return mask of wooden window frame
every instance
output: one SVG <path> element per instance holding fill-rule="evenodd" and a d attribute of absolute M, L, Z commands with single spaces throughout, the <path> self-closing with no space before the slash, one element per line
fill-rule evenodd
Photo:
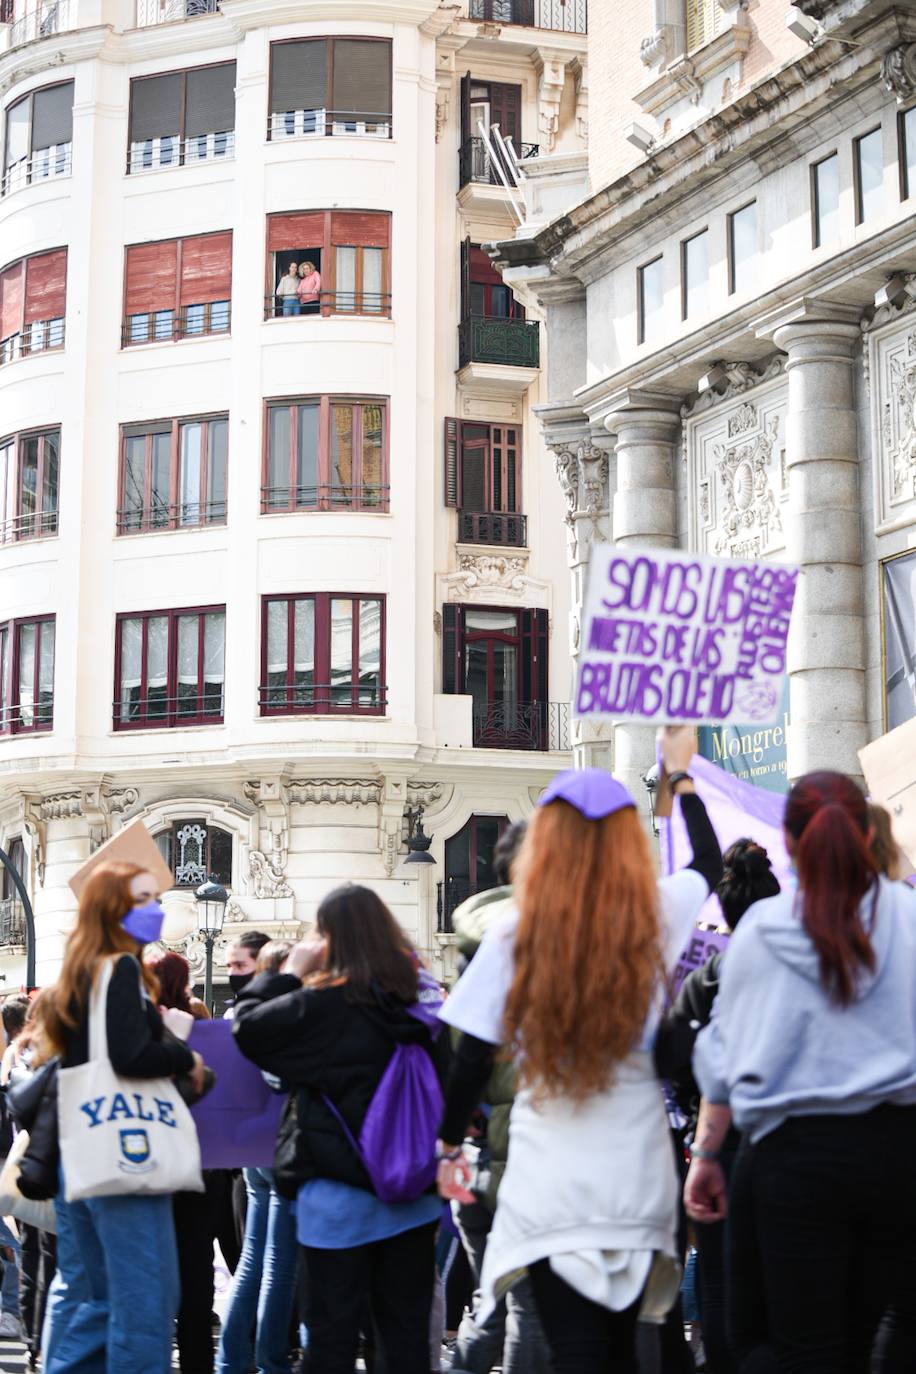
<path fill-rule="evenodd" d="M 840 158 L 837 148 L 810 164 L 810 187 L 812 222 L 812 246 L 814 250 L 823 246 L 821 241 L 820 202 L 818 180 L 818 169 L 833 158 Z"/>
<path fill-rule="evenodd" d="M 116 535 L 121 536 L 200 528 L 213 525 L 226 525 L 228 518 L 228 490 L 221 515 L 203 517 L 193 524 L 181 520 L 180 502 L 181 478 L 181 429 L 190 423 L 203 425 L 200 472 L 199 509 L 204 513 L 210 504 L 207 500 L 210 442 L 210 425 L 215 422 L 225 422 L 227 426 L 227 480 L 228 476 L 228 411 L 202 415 L 192 415 L 152 421 L 121 424 L 119 435 L 119 465 L 118 482 L 119 504 L 116 517 Z M 154 524 L 149 500 L 152 488 L 152 439 L 155 434 L 170 432 L 169 516 L 166 521 Z M 126 460 L 127 440 L 141 436 L 145 437 L 144 504 L 139 525 L 129 525 L 125 486 L 127 467 Z M 163 428 L 170 425 L 170 431 Z"/>
<path fill-rule="evenodd" d="M 8 704 L 5 711 L 0 712 L 0 735 L 48 733 L 54 729 L 54 686 L 51 693 L 50 714 L 46 719 L 38 720 L 39 709 L 33 704 L 36 720 L 30 725 L 23 724 L 21 718 L 21 706 L 19 690 L 19 672 L 21 637 L 22 629 L 27 626 L 40 626 L 49 622 L 54 628 L 55 646 L 55 678 L 56 674 L 56 614 L 50 613 L 42 615 L 21 617 L 0 622 L 0 663 L 2 663 L 2 637 L 6 637 L 5 654 L 7 661 L 7 675 L 0 691 L 0 702 L 4 697 Z M 36 638 L 36 651 L 33 684 L 33 693 L 37 702 L 41 664 L 40 630 Z"/>
<path fill-rule="evenodd" d="M 113 727 L 116 732 L 169 728 L 182 728 L 224 723 L 226 686 L 226 605 L 214 605 L 167 608 L 138 612 L 120 612 L 115 617 L 115 692 L 113 704 Z M 195 714 L 179 714 L 178 691 L 178 624 L 181 617 L 198 616 L 198 707 L 203 703 L 204 689 L 205 617 L 209 615 L 222 615 L 224 624 L 224 665 L 222 689 L 222 709 L 217 713 L 200 710 Z M 130 619 L 144 622 L 141 656 L 140 695 L 140 716 L 135 719 L 122 720 L 122 624 Z M 161 716 L 150 717 L 148 694 L 148 632 L 146 622 L 163 616 L 168 620 L 167 643 L 167 672 L 165 710 Z"/>
<path fill-rule="evenodd" d="M 523 509 L 522 492 L 524 434 L 523 424 L 468 420 L 459 420 L 456 439 L 455 507 L 461 512 L 465 511 L 464 500 L 464 476 L 465 430 L 473 427 L 487 430 L 485 468 L 486 507 L 480 514 L 495 515 L 499 514 L 520 515 Z M 494 496 L 494 472 L 497 459 L 496 454 L 499 449 L 500 480 L 504 496 L 502 504 L 497 506 Z M 514 466 L 510 461 L 508 451 L 512 446 L 507 438 L 499 439 L 497 434 L 516 431 Z M 510 506 L 507 494 L 510 488 L 510 473 L 514 482 L 515 504 Z"/>
<path fill-rule="evenodd" d="M 122 274 L 122 349 L 158 343 L 173 342 L 194 338 L 231 336 L 232 280 L 232 252 L 234 248 L 234 229 L 210 231 L 202 234 L 186 235 L 173 239 L 150 240 L 125 245 Z M 170 307 L 127 315 L 128 265 L 128 250 L 135 247 L 167 244 L 176 243 L 176 280 L 174 304 Z M 211 302 L 195 302 L 181 306 L 183 247 L 189 241 L 220 236 L 230 234 L 230 272 L 227 284 L 228 292 L 227 297 Z M 203 329 L 188 330 L 187 325 L 187 312 L 193 309 L 204 309 Z M 154 322 L 156 316 L 162 313 L 171 314 L 171 328 L 167 334 L 157 334 Z M 131 320 L 146 318 L 150 324 L 145 337 L 132 337 Z M 217 306 L 225 305 L 225 328 L 213 327 L 213 310 Z"/>
<path fill-rule="evenodd" d="M 185 131 L 187 114 L 187 80 L 190 73 L 219 67 L 236 66 L 236 77 L 239 68 L 235 58 L 224 61 L 216 61 L 185 68 L 167 69 L 130 78 L 127 130 L 127 144 L 126 173 L 136 175 L 149 170 L 170 170 L 174 167 L 188 165 L 186 154 L 187 136 Z M 133 146 L 131 136 L 134 96 L 134 89 L 137 82 L 156 79 L 165 76 L 182 76 L 180 127 L 178 135 L 179 153 L 177 162 L 150 168 L 133 165 Z M 232 134 L 232 149 L 209 161 L 224 161 L 234 158 L 235 119 L 232 130 L 218 130 L 208 131 L 214 134 Z M 193 159 L 191 166 L 207 159 Z M 195 134 L 194 138 L 207 136 Z"/>
<path fill-rule="evenodd" d="M 352 715 L 382 717 L 387 713 L 386 669 L 387 665 L 387 594 L 335 591 L 286 594 L 263 594 L 261 600 L 261 636 L 259 713 L 262 718 L 295 715 L 348 716 Z M 335 600 L 346 600 L 355 604 L 352 619 L 351 663 L 357 665 L 356 673 L 351 675 L 349 703 L 342 705 L 331 702 L 330 666 L 331 662 L 331 603 Z M 373 706 L 359 703 L 359 608 L 363 602 L 377 602 L 380 606 L 380 654 L 378 700 Z M 268 685 L 268 610 L 270 603 L 286 602 L 288 615 L 287 630 L 287 660 L 286 701 L 280 705 L 268 703 L 268 692 L 275 690 Z M 295 645 L 295 604 L 310 600 L 314 605 L 314 682 L 311 689 L 297 688 L 294 681 Z M 295 693 L 310 691 L 314 697 L 311 705 L 294 701 Z"/>
<path fill-rule="evenodd" d="M 13 448 L 12 459 L 15 465 L 15 511 L 11 514 L 5 513 L 4 504 L 8 487 L 8 476 L 0 463 L 0 510 L 5 516 L 0 525 L 0 544 L 28 541 L 55 537 L 59 534 L 60 474 L 62 426 L 46 425 L 3 436 L 0 440 L 0 453 L 8 446 Z M 22 513 L 24 444 L 35 437 L 41 441 L 36 482 L 37 508 L 30 516 Z M 58 475 L 56 502 L 53 512 L 47 513 L 43 510 L 44 492 L 44 463 L 45 441 L 52 435 L 57 435 Z M 19 523 L 31 519 L 36 525 L 34 532 L 23 532 Z M 53 514 L 53 522 L 48 521 L 48 528 L 44 527 L 47 514 Z"/>
<path fill-rule="evenodd" d="M 394 105 L 394 46 L 391 38 L 377 35 L 355 34 L 313 34 L 271 41 L 268 64 L 268 102 L 267 141 L 286 142 L 289 135 L 273 140 L 273 121 L 275 114 L 284 113 L 273 109 L 273 81 L 274 71 L 273 54 L 275 49 L 288 44 L 312 41 L 324 41 L 327 45 L 327 60 L 325 76 L 325 133 L 311 136 L 346 136 L 334 133 L 335 113 L 332 109 L 334 61 L 334 43 L 339 40 L 352 40 L 369 41 L 387 45 L 389 57 L 389 104 Z M 392 137 L 393 114 L 393 110 L 387 112 L 388 138 Z M 384 115 L 385 111 L 362 113 Z M 361 112 L 355 112 L 354 118 L 358 118 Z M 335 112 L 345 114 L 350 112 Z"/>
<path fill-rule="evenodd" d="M 302 210 L 303 214 L 324 214 L 324 221 L 321 245 L 313 245 L 321 251 L 321 285 L 318 314 L 323 318 L 338 317 L 391 318 L 391 262 L 392 216 L 390 211 L 363 211 L 338 207 L 333 210 Z M 364 309 L 364 270 L 363 251 L 368 245 L 350 245 L 332 241 L 332 216 L 346 214 L 374 214 L 387 220 L 389 246 L 374 245 L 375 251 L 382 252 L 382 288 L 380 309 Z M 353 309 L 341 309 L 337 303 L 337 250 L 342 247 L 354 247 L 357 253 Z M 267 249 L 265 267 L 265 320 L 280 319 L 287 321 L 315 317 L 314 313 L 307 315 L 283 315 L 276 310 L 275 281 L 275 258 L 279 255 L 288 256 L 298 244 L 286 249 Z M 270 240 L 269 220 L 274 216 L 268 214 L 268 245 Z M 296 212 L 283 212 L 282 217 Z"/>
<path fill-rule="evenodd" d="M 0 267 L 0 276 L 18 267 L 22 276 L 22 302 L 18 330 L 0 341 L 0 366 L 18 358 L 55 351 L 61 351 L 65 348 L 67 298 L 69 283 L 69 252 L 67 244 L 23 256 Z M 28 263 L 34 259 L 61 252 L 66 254 L 63 307 L 60 315 L 51 316 L 46 320 L 39 320 L 26 323 L 25 318 L 27 295 Z M 60 329 L 52 334 L 48 327 L 46 344 L 33 348 L 26 333 L 36 326 L 47 326 L 60 321 Z M 18 339 L 18 346 L 7 349 L 6 345 Z"/>
<path fill-rule="evenodd" d="M 660 254 L 637 267 L 637 344 L 641 346 L 646 343 L 645 277 L 645 272 L 660 262 L 664 262 L 664 254 Z"/>
<path fill-rule="evenodd" d="M 390 398 L 382 396 L 319 394 L 312 396 L 270 398 L 265 402 L 263 420 L 261 513 L 271 515 L 315 511 L 387 513 L 389 509 Z M 354 478 L 350 488 L 359 495 L 349 504 L 342 504 L 333 498 L 334 486 L 331 480 L 331 451 L 330 434 L 331 412 L 335 405 L 353 406 L 356 413 L 353 432 L 353 456 Z M 299 409 L 317 404 L 319 408 L 318 454 L 318 482 L 314 503 L 298 501 L 299 483 L 297 484 L 299 431 Z M 382 478 L 377 501 L 364 501 L 362 477 L 362 409 L 376 405 L 382 409 Z M 271 499 L 270 472 L 270 420 L 272 411 L 285 409 L 290 411 L 290 449 L 288 467 L 287 505 L 278 504 Z"/>
<path fill-rule="evenodd" d="M 856 227 L 862 226 L 865 222 L 861 169 L 861 145 L 864 140 L 876 134 L 883 135 L 883 129 L 880 124 L 854 137 L 852 141 L 852 155 L 855 221 Z M 883 156 L 882 158 L 882 186 L 883 184 Z M 883 155 L 883 136 L 881 142 Z"/>
<path fill-rule="evenodd" d="M 734 295 L 737 289 L 736 282 L 736 260 L 734 236 L 734 222 L 736 217 L 752 207 L 756 208 L 758 204 L 756 197 L 728 212 L 726 224 L 727 267 L 728 277 L 728 295 Z M 755 228 L 757 226 L 755 213 Z"/>

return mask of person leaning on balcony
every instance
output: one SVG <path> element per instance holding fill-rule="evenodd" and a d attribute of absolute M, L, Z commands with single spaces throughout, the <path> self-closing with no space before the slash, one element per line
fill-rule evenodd
<path fill-rule="evenodd" d="M 319 272 L 311 261 L 306 261 L 300 266 L 299 271 L 298 297 L 300 305 L 300 313 L 317 313 L 320 301 L 321 279 Z"/>
<path fill-rule="evenodd" d="M 275 294 L 278 302 L 278 309 L 277 313 L 285 316 L 300 314 L 300 306 L 298 297 L 299 285 L 298 265 L 296 261 L 291 261 L 288 266 L 286 274 L 282 276 L 277 286 Z"/>

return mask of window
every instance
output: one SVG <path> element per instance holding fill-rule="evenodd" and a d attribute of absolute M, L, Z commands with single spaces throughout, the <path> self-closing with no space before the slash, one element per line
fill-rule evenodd
<path fill-rule="evenodd" d="M 2 878 L 2 900 L 0 900 L 0 945 L 8 951 L 11 946 L 24 946 L 26 942 L 26 923 L 20 896 L 8 867 L 4 866 Z M 7 842 L 7 850 L 12 867 L 26 887 L 28 883 L 28 868 L 23 840 L 18 836 Z"/>
<path fill-rule="evenodd" d="M 854 140 L 854 171 L 856 206 L 856 223 L 860 224 L 881 213 L 884 207 L 882 130 L 878 128 Z"/>
<path fill-rule="evenodd" d="M 898 130 L 900 173 L 901 199 L 908 199 L 916 190 L 916 105 L 908 110 L 901 112 L 898 118 Z"/>
<path fill-rule="evenodd" d="M 234 153 L 236 63 L 231 62 L 131 80 L 128 174 L 231 157 Z"/>
<path fill-rule="evenodd" d="M 476 79 L 469 72 L 461 78 L 461 144 L 459 160 L 460 186 L 473 182 L 504 186 L 500 170 L 511 185 L 516 183 L 515 173 L 507 159 L 501 159 L 500 169 L 494 164 L 480 131 L 481 124 L 485 130 L 496 124 L 502 136 L 511 142 L 519 159 L 535 155 L 539 149 L 534 145 L 523 145 L 521 130 L 522 86 Z"/>
<path fill-rule="evenodd" d="M 835 240 L 839 233 L 839 157 L 834 153 L 812 166 L 813 242 L 815 248 L 825 245 Z"/>
<path fill-rule="evenodd" d="M 350 135 L 390 138 L 391 134 L 391 40 L 362 38 L 313 38 L 278 42 L 271 44 L 270 115 L 267 135 L 271 139 L 311 136 Z"/>
<path fill-rule="evenodd" d="M 526 539 L 526 519 L 518 513 L 521 503 L 522 427 L 469 422 L 447 417 L 445 421 L 445 505 L 459 509 L 459 541 L 524 546 Z"/>
<path fill-rule="evenodd" d="M 391 315 L 389 256 L 391 217 L 387 212 L 349 211 L 321 211 L 272 215 L 268 219 L 267 246 L 268 250 L 265 318 L 318 314 Z"/>
<path fill-rule="evenodd" d="M 57 534 L 58 527 L 60 428 L 29 432 L 0 439 L 0 543 Z"/>
<path fill-rule="evenodd" d="M 227 231 L 196 237 L 127 246 L 125 265 L 125 301 L 122 346 L 225 332 L 229 330 L 232 265 L 232 231 Z"/>
<path fill-rule="evenodd" d="M 67 271 L 67 249 L 36 254 L 8 265 L 0 273 L 0 365 L 37 352 L 64 347 Z"/>
<path fill-rule="evenodd" d="M 2 181 L 0 185 L 0 194 L 4 195 L 34 182 L 70 174 L 72 162 L 72 115 L 74 83 L 70 81 L 32 92 L 7 108 Z"/>
<path fill-rule="evenodd" d="M 725 13 L 719 4 L 719 0 L 686 0 L 687 38 L 687 50 L 690 51 L 708 42 L 724 29 L 727 21 Z"/>
<path fill-rule="evenodd" d="M 446 605 L 443 610 L 443 692 L 465 694 L 472 696 L 473 743 L 477 747 L 529 749 L 545 749 L 548 731 L 547 674 L 548 669 L 547 612 L 543 610 Z"/>
<path fill-rule="evenodd" d="M 457 907 L 470 896 L 497 886 L 493 867 L 493 855 L 497 842 L 509 823 L 507 816 L 472 816 L 458 833 L 445 840 L 445 880 L 439 887 L 437 907 L 439 932 L 452 933 L 452 916 Z"/>
<path fill-rule="evenodd" d="M 262 647 L 262 670 L 259 700 L 261 715 L 312 713 L 383 714 L 386 705 L 385 668 L 385 602 L 383 598 L 322 593 L 263 598 Z"/>
<path fill-rule="evenodd" d="M 481 246 L 473 243 L 467 238 L 462 243 L 462 318 L 476 317 L 525 320 L 525 311 L 497 271 L 488 255 Z"/>
<path fill-rule="evenodd" d="M 0 625 L 0 731 L 17 733 L 47 731 L 53 727 L 55 636 L 55 616 L 48 616 L 10 621 Z"/>
<path fill-rule="evenodd" d="M 174 822 L 169 829 L 160 831 L 154 838 L 164 861 L 174 875 L 176 887 L 196 888 L 210 879 L 229 887 L 232 880 L 232 835 L 221 828 L 209 825 L 205 819 L 182 819 Z"/>
<path fill-rule="evenodd" d="M 660 339 L 664 324 L 664 259 L 660 257 L 638 269 L 638 343 L 656 343 Z"/>
<path fill-rule="evenodd" d="M 471 19 L 493 22 L 531 26 L 535 26 L 534 0 L 470 0 L 469 15 Z"/>
<path fill-rule="evenodd" d="M 682 318 L 686 320 L 708 313 L 709 305 L 709 237 L 708 230 L 704 230 L 689 239 L 682 242 Z"/>
<path fill-rule="evenodd" d="M 379 398 L 362 400 L 324 396 L 291 401 L 271 402 L 267 409 L 266 467 L 262 492 L 262 511 L 359 509 L 364 510 L 388 510 L 387 448 L 388 444 L 387 403 Z"/>
<path fill-rule="evenodd" d="M 116 699 L 114 705 L 115 729 L 164 727 L 222 722 L 224 709 L 225 607 L 206 607 L 117 616 L 116 629 Z"/>
<path fill-rule="evenodd" d="M 728 215 L 728 250 L 729 294 L 747 291 L 753 284 L 757 250 L 757 204 L 753 202 Z"/>
<path fill-rule="evenodd" d="M 226 492 L 228 437 L 228 416 L 216 416 L 122 426 L 121 491 L 116 525 L 119 534 L 193 527 L 225 523 L 227 514 Z"/>

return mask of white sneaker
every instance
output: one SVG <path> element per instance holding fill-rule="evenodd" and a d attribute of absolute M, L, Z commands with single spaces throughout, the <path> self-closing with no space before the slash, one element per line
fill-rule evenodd
<path fill-rule="evenodd" d="M 15 1341 L 21 1341 L 23 1338 L 22 1328 L 19 1319 L 12 1314 L 5 1313 L 0 1316 L 0 1340 Z"/>

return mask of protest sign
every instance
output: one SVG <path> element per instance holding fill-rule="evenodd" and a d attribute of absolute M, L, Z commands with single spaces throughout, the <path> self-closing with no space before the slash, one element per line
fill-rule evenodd
<path fill-rule="evenodd" d="M 188 1041 L 189 1047 L 200 1053 L 216 1075 L 215 1087 L 190 1110 L 198 1131 L 203 1168 L 273 1167 L 278 1124 L 286 1098 L 270 1089 L 254 1064 L 243 1056 L 235 1043 L 230 1022 L 224 1020 L 204 1021 L 195 1022 Z"/>
<path fill-rule="evenodd" d="M 675 968 L 671 983 L 672 996 L 676 995 L 688 974 L 704 965 L 713 954 L 724 952 L 727 946 L 729 937 L 728 932 L 697 925 L 692 932 Z"/>
<path fill-rule="evenodd" d="M 598 545 L 593 548 L 583 623 L 575 707 L 578 718 L 636 719 L 648 723 L 773 724 L 780 716 L 782 681 L 786 668 L 786 645 L 798 570 L 785 564 L 718 559 L 679 550 L 639 550 Z"/>
<path fill-rule="evenodd" d="M 912 865 L 916 868 L 916 716 L 860 750 L 859 756 L 870 799 L 887 809 L 890 814 L 894 837 Z"/>

